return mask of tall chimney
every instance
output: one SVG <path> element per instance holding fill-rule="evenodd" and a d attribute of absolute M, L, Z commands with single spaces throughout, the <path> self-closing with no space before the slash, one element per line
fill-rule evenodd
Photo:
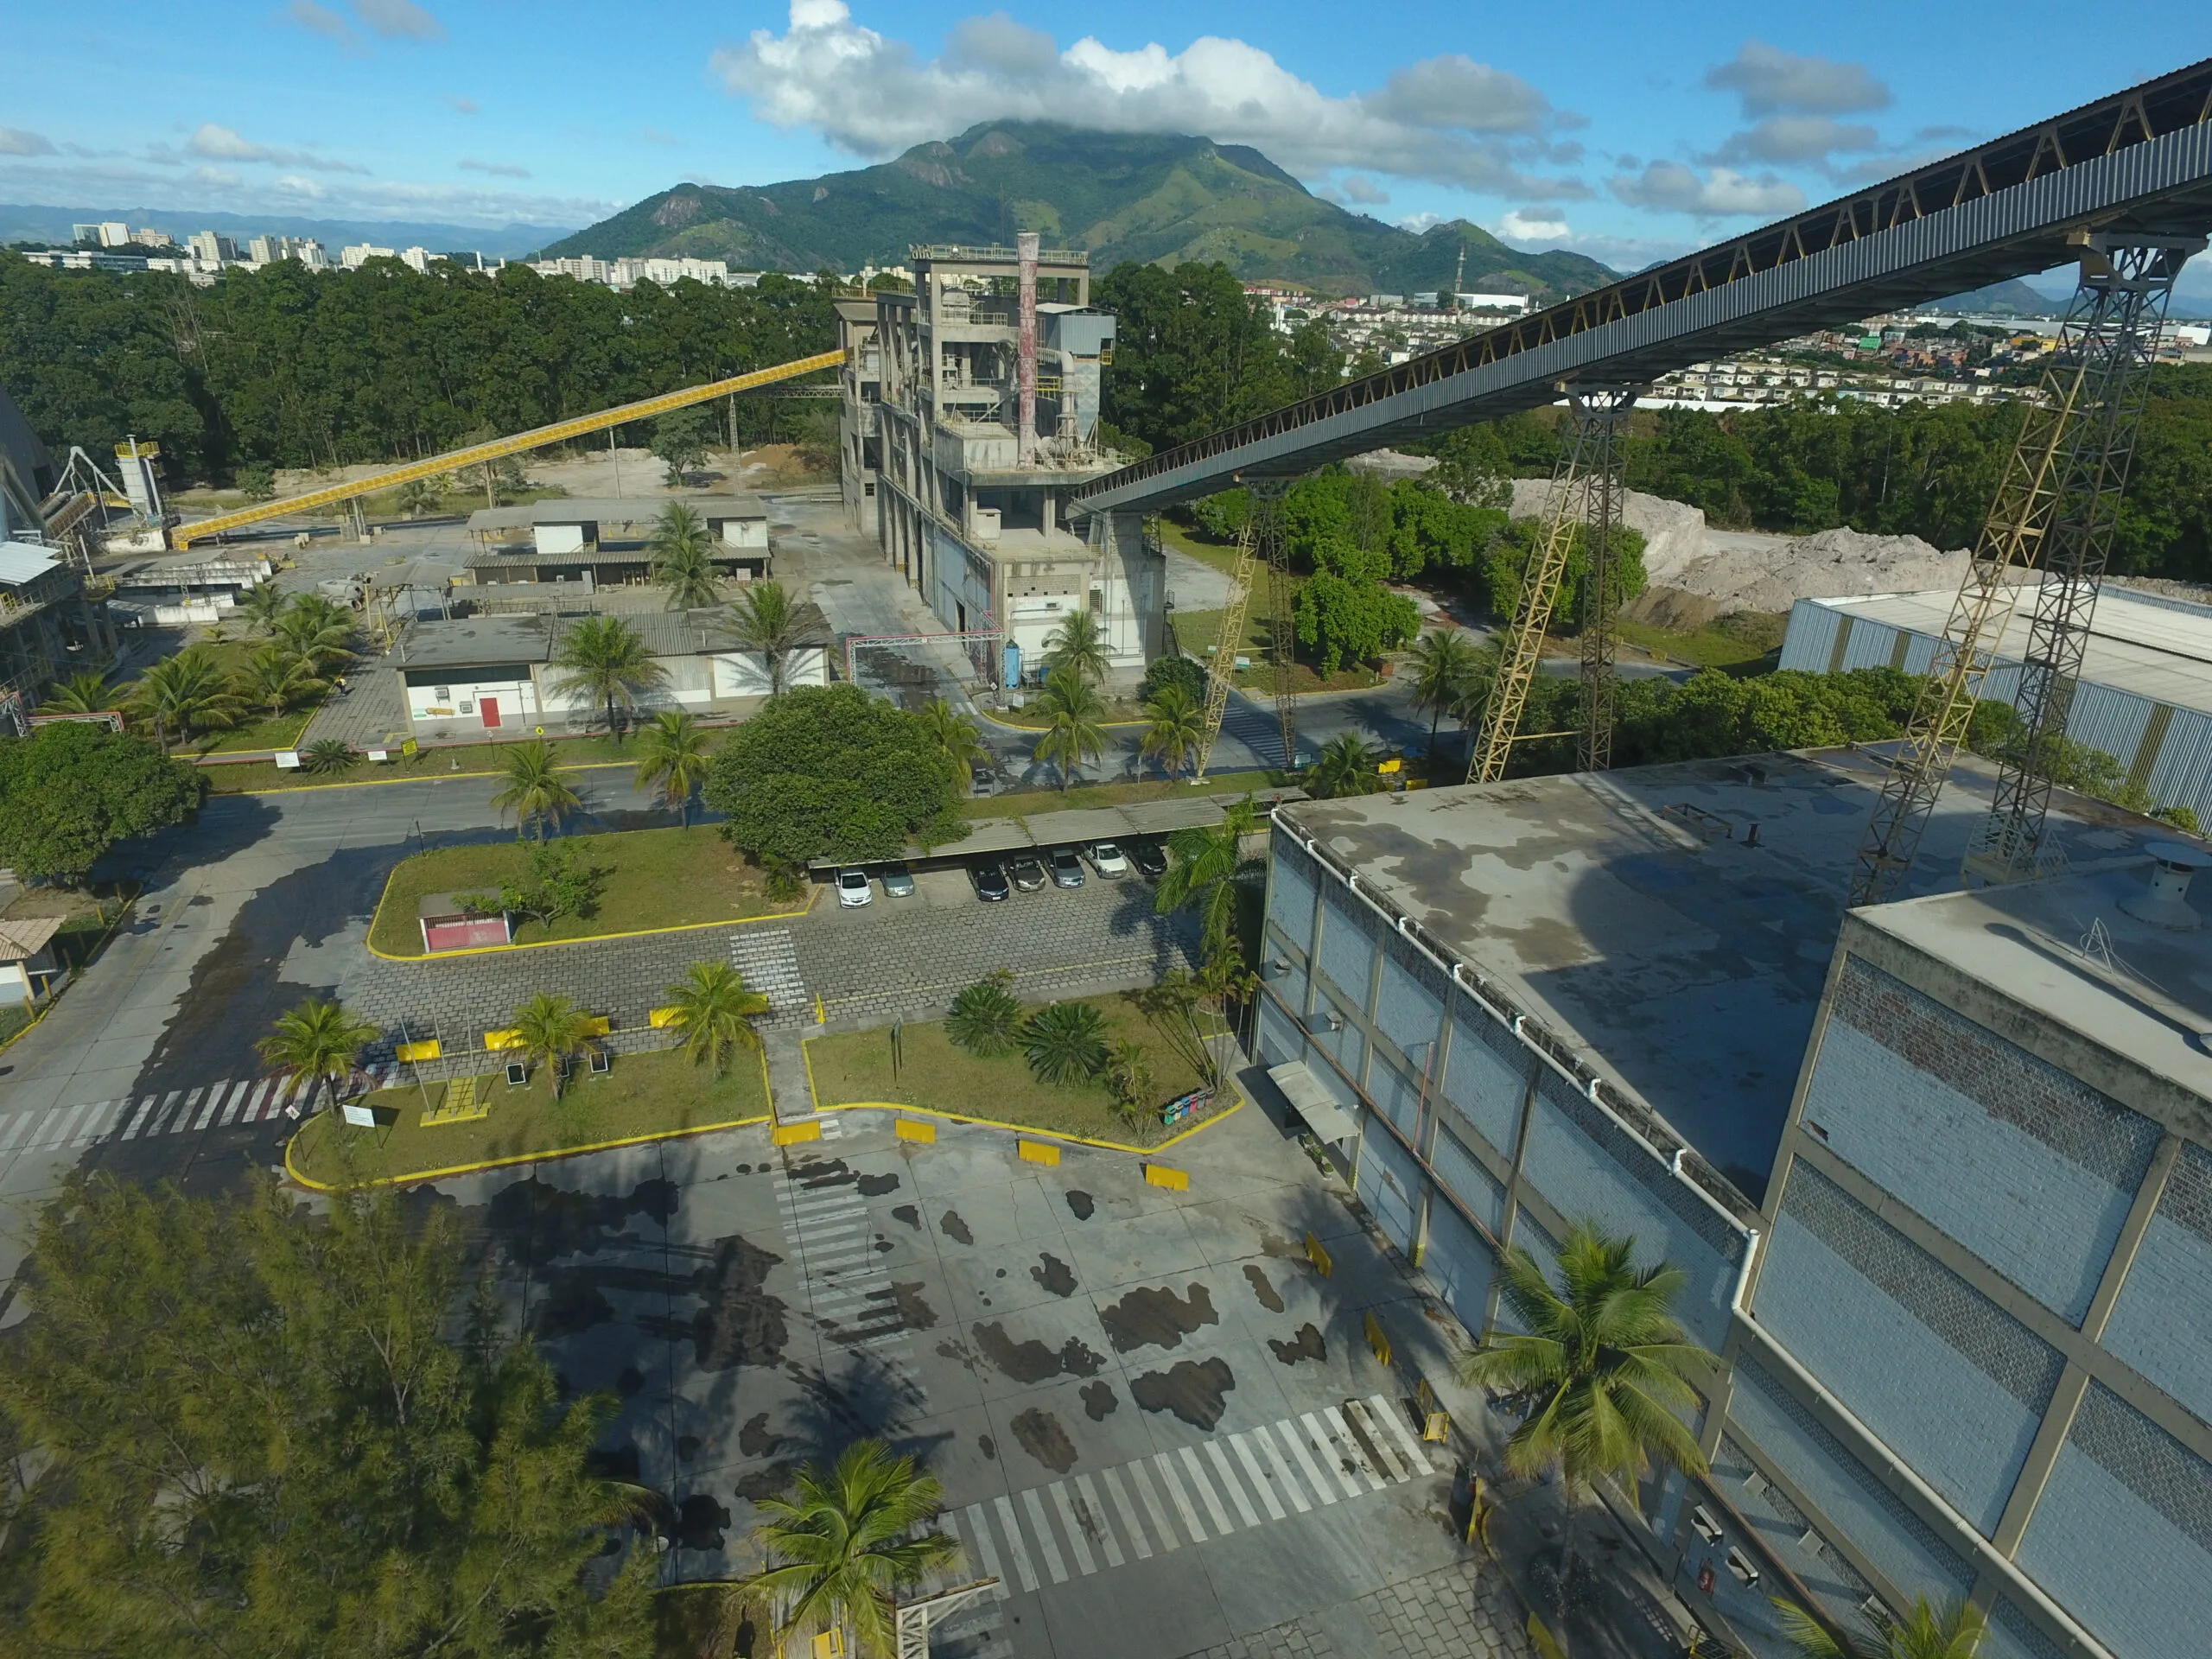
<path fill-rule="evenodd" d="M 1026 467 L 1034 465 L 1038 445 L 1036 425 L 1037 357 L 1038 351 L 1036 281 L 1040 237 L 1037 232 L 1018 233 L 1018 395 L 1019 405 L 1018 465 Z"/>

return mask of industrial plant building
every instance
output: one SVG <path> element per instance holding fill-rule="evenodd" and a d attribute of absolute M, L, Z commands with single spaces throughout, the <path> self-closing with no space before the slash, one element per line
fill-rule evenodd
<path fill-rule="evenodd" d="M 1073 611 L 1088 608 L 1103 619 L 1113 671 L 1138 673 L 1164 646 L 1166 562 L 1135 514 L 1075 516 L 1073 491 L 1122 463 L 1097 443 L 1102 377 L 1111 358 L 1115 319 L 1090 307 L 1088 254 L 1039 248 L 1038 236 L 1024 233 L 1016 248 L 918 247 L 912 251 L 913 290 L 839 302 L 840 340 L 847 356 L 842 421 L 848 510 L 862 528 L 872 525 L 885 552 L 950 632 L 964 635 L 980 679 L 994 686 L 1033 679 L 1046 641 Z"/>
<path fill-rule="evenodd" d="M 117 639 L 104 596 L 88 592 L 83 574 L 50 541 L 45 512 L 58 482 L 54 461 L 5 391 L 0 388 L 0 729 L 22 731 L 23 719 L 55 681 L 87 669 L 106 669 L 117 655 Z"/>
<path fill-rule="evenodd" d="M 662 514 L 671 501 L 680 501 L 698 514 L 706 532 L 710 559 L 719 575 L 730 579 L 766 579 L 772 572 L 772 553 L 767 509 L 752 495 L 627 498 L 558 498 L 517 505 L 476 510 L 468 519 L 467 531 L 477 549 L 467 560 L 466 580 L 480 585 L 574 583 L 585 591 L 651 584 L 652 557 L 649 543 Z"/>
<path fill-rule="evenodd" d="M 1330 1147 L 1382 1232 L 1474 1332 L 1499 1319 L 1498 1255 L 1516 1244 L 1541 1260 L 1584 1217 L 1636 1239 L 1639 1262 L 1675 1262 L 1688 1276 L 1676 1310 L 1694 1339 L 1718 1357 L 1696 1424 L 1711 1472 L 1652 1480 L 1637 1497 L 1649 1544 L 1686 1597 L 1761 1658 L 1789 1656 L 1773 1597 L 1854 1624 L 1870 1609 L 1972 1598 L 1992 1618 L 1985 1659 L 2183 1659 L 2212 1622 L 2212 895 L 2188 887 L 2211 854 L 2171 842 L 2167 827 L 2062 794 L 2050 817 L 2069 873 L 2035 884 L 1959 892 L 1960 856 L 1987 806 L 1992 775 L 1965 763 L 1940 804 L 1902 900 L 1845 913 L 1846 883 L 1886 762 L 1873 752 L 1823 752 L 1534 779 L 1279 807 L 1271 857 L 1257 1045 L 1287 1108 Z"/>

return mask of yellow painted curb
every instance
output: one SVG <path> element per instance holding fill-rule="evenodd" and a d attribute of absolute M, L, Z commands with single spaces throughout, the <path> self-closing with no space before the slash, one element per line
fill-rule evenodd
<path fill-rule="evenodd" d="M 1144 1166 L 1144 1177 L 1147 1183 L 1164 1189 L 1180 1192 L 1189 1190 L 1189 1176 L 1187 1172 L 1147 1162 Z"/>
<path fill-rule="evenodd" d="M 1061 1149 L 1058 1145 L 1048 1142 L 1017 1138 L 1018 1156 L 1022 1160 L 1049 1166 L 1056 1166 L 1061 1162 Z"/>
<path fill-rule="evenodd" d="M 24 1037 L 47 1017 L 59 999 L 60 993 L 52 993 L 26 1024 L 0 1043 L 0 1052 L 3 1052 Z M 138 895 L 135 893 L 122 903 L 115 918 L 109 924 L 87 956 L 88 963 L 111 940 L 124 918 L 136 905 Z"/>
<path fill-rule="evenodd" d="M 895 1139 L 926 1144 L 933 1143 L 938 1140 L 937 1126 L 933 1123 L 912 1120 L 902 1116 L 893 1123 Z"/>
<path fill-rule="evenodd" d="M 772 1132 L 772 1144 L 782 1147 L 809 1141 L 818 1141 L 821 1138 L 822 1126 L 819 1121 L 807 1120 L 787 1124 L 779 1124 Z"/>

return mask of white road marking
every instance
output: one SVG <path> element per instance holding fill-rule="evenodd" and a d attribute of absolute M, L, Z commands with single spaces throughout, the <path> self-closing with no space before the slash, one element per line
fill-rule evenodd
<path fill-rule="evenodd" d="M 1208 1536 L 1178 1478 L 1166 1453 L 1155 1453 L 1154 1460 L 1162 1481 L 1177 1510 L 1183 1518 L 1192 1542 L 1204 1542 Z"/>
<path fill-rule="evenodd" d="M 1034 1592 L 1039 1587 L 1039 1580 L 1023 1543 L 1013 1505 L 1008 1497 L 1001 1496 L 995 1498 L 995 1507 L 1022 1587 L 1025 1592 Z"/>
<path fill-rule="evenodd" d="M 1194 1448 L 1186 1446 L 1179 1449 L 1180 1457 L 1192 1485 L 1198 1494 L 1215 1527 L 1217 1535 L 1225 1536 L 1230 1529 L 1228 1516 L 1218 1497 L 1205 1478 Z"/>
<path fill-rule="evenodd" d="M 1230 1438 L 1253 1486 L 1272 1520 L 1285 1519 L 1286 1513 L 1272 1489 L 1273 1482 L 1269 1475 L 1262 1470 L 1246 1435 L 1239 1434 Z"/>
<path fill-rule="evenodd" d="M 1236 1478 L 1222 1446 L 1217 1439 L 1205 1442 L 1205 1449 L 1246 1528 L 1256 1527 L 1259 1523 L 1259 1516 L 1243 1491 L 1242 1484 Z"/>
<path fill-rule="evenodd" d="M 1058 1584 L 1066 1582 L 1069 1575 L 1049 1524 L 1038 1489 L 1030 1487 L 1021 1494 L 1036 1533 L 1038 1544 L 1053 1582 Z"/>
<path fill-rule="evenodd" d="M 1096 1573 L 1096 1566 L 1084 1534 L 1084 1529 L 1076 1515 L 1065 1482 L 1054 1482 L 1050 1490 L 1078 1570 L 1085 1577 Z"/>
<path fill-rule="evenodd" d="M 1090 1523 L 1090 1529 L 1095 1529 L 1109 1566 L 1117 1567 L 1124 1565 L 1125 1559 L 1089 1474 L 1084 1473 L 1075 1478 L 1082 1519 Z M 1107 1474 L 1110 1483 L 1111 1471 Z"/>

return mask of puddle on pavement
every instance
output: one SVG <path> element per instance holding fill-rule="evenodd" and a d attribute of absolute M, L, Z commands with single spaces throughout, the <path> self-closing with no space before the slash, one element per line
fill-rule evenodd
<path fill-rule="evenodd" d="M 694 1344 L 696 1363 L 703 1370 L 725 1370 L 741 1365 L 774 1365 L 780 1361 L 789 1336 L 785 1302 L 764 1291 L 766 1274 L 783 1259 L 753 1246 L 740 1236 L 717 1240 L 709 1264 L 692 1274 L 692 1285 L 702 1304 L 688 1322 L 669 1319 L 639 1320 L 641 1329 L 672 1340 L 689 1337 Z"/>
<path fill-rule="evenodd" d="M 1095 1204 L 1091 1195 L 1081 1190 L 1071 1190 L 1064 1195 L 1069 1209 L 1078 1221 L 1088 1221 L 1095 1212 Z"/>
<path fill-rule="evenodd" d="M 1124 1352 L 1146 1344 L 1172 1349 L 1200 1325 L 1219 1323 L 1206 1286 L 1195 1283 L 1187 1286 L 1187 1300 L 1164 1287 L 1140 1287 L 1100 1312 L 1101 1322 L 1116 1352 Z"/>
<path fill-rule="evenodd" d="M 1295 1243 L 1276 1233 L 1264 1224 L 1261 1224 L 1260 1244 L 1262 1254 L 1274 1257 L 1288 1257 L 1303 1255 L 1305 1252 L 1301 1243 Z"/>
<path fill-rule="evenodd" d="M 1057 1474 L 1065 1474 L 1077 1459 L 1074 1447 L 1055 1414 L 1032 1407 L 1013 1418 L 1010 1427 L 1016 1440 L 1031 1456 Z"/>
<path fill-rule="evenodd" d="M 1242 1269 L 1261 1305 L 1268 1311 L 1280 1313 L 1285 1311 L 1285 1305 L 1281 1296 L 1269 1281 L 1264 1270 L 1256 1264 L 1248 1264 Z"/>
<path fill-rule="evenodd" d="M 1141 1408 L 1149 1412 L 1169 1411 L 1185 1424 L 1211 1432 L 1225 1411 L 1225 1394 L 1236 1388 L 1233 1375 L 1226 1362 L 1217 1357 L 1201 1362 L 1180 1361 L 1164 1373 L 1150 1372 L 1135 1378 L 1131 1386 L 1132 1397 Z"/>
<path fill-rule="evenodd" d="M 1117 1408 L 1118 1398 L 1110 1384 L 1102 1380 L 1084 1385 L 1079 1393 L 1087 1415 L 1093 1422 L 1101 1421 Z"/>
<path fill-rule="evenodd" d="M 744 1475 L 738 1479 L 734 1490 L 739 1497 L 753 1503 L 780 1496 L 787 1491 L 798 1465 L 795 1461 L 786 1460 L 772 1464 Z"/>
<path fill-rule="evenodd" d="M 921 1224 L 918 1209 L 912 1205 L 901 1205 L 893 1208 L 891 1212 L 893 1218 L 913 1229 L 918 1230 Z"/>
<path fill-rule="evenodd" d="M 964 1221 L 957 1211 L 947 1211 L 940 1221 L 940 1229 L 946 1235 L 963 1245 L 973 1245 L 973 1236 Z"/>
<path fill-rule="evenodd" d="M 674 1545 L 679 1548 L 695 1550 L 718 1550 L 723 1547 L 725 1532 L 731 1522 L 730 1512 L 709 1494 L 698 1493 L 683 1498 L 674 1531 Z"/>
<path fill-rule="evenodd" d="M 624 1368 L 615 1379 L 614 1389 L 619 1396 L 625 1399 L 632 1398 L 643 1390 L 646 1382 L 644 1374 L 636 1365 Z"/>
<path fill-rule="evenodd" d="M 1322 1333 L 1312 1322 L 1301 1325 L 1292 1341 L 1268 1338 L 1268 1345 L 1280 1363 L 1288 1366 L 1307 1359 L 1321 1361 L 1326 1358 L 1325 1343 Z"/>
<path fill-rule="evenodd" d="M 905 1328 L 917 1331 L 932 1328 L 937 1322 L 936 1312 L 922 1296 L 922 1283 L 894 1283 L 890 1287 Z"/>
<path fill-rule="evenodd" d="M 772 1456 L 781 1444 L 781 1438 L 769 1431 L 768 1426 L 770 1413 L 763 1410 L 746 1421 L 740 1430 L 739 1446 L 741 1455 L 749 1458 Z"/>
<path fill-rule="evenodd" d="M 988 1460 L 995 1461 L 997 1454 L 995 1442 L 989 1434 L 978 1435 L 978 1447 L 983 1457 Z"/>
<path fill-rule="evenodd" d="M 858 1192 L 862 1197 L 874 1198 L 887 1195 L 897 1190 L 900 1184 L 900 1178 L 895 1174 L 886 1174 L 860 1177 L 856 1183 Z"/>
<path fill-rule="evenodd" d="M 1071 1337 L 1057 1351 L 1039 1340 L 1013 1341 L 998 1324 L 976 1324 L 971 1332 L 977 1347 L 1007 1378 L 1026 1383 L 1040 1382 L 1056 1376 L 1094 1376 L 1104 1363 L 1104 1357 L 1089 1348 L 1079 1338 Z"/>
<path fill-rule="evenodd" d="M 1040 1266 L 1030 1268 L 1030 1274 L 1041 1287 L 1063 1299 L 1071 1296 L 1076 1287 L 1076 1279 L 1068 1265 L 1049 1253 L 1040 1254 Z"/>
<path fill-rule="evenodd" d="M 823 1159 L 817 1157 L 795 1164 L 790 1169 L 791 1180 L 804 1190 L 814 1190 L 837 1185 L 855 1184 L 861 1178 L 841 1159 Z"/>

